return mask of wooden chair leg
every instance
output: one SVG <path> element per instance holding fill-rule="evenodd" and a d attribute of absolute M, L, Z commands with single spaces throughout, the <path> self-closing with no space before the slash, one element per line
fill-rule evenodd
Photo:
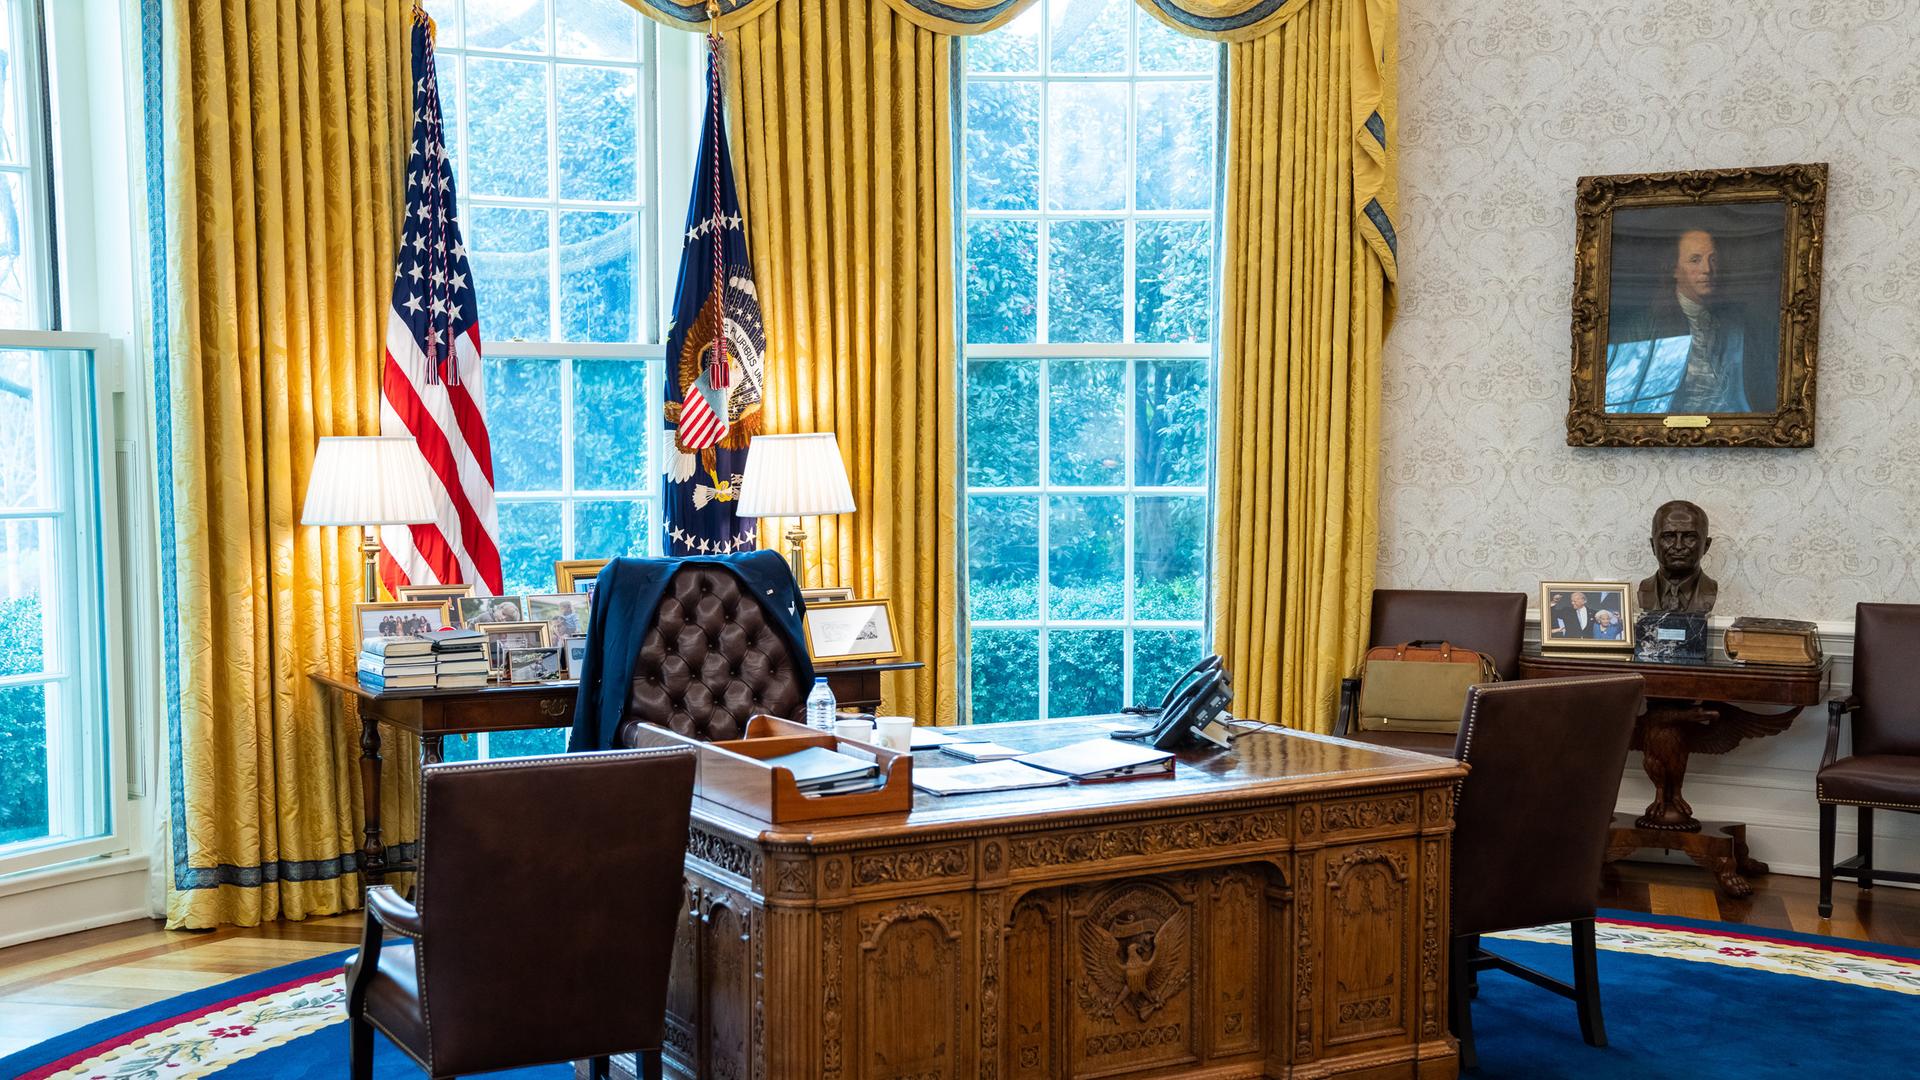
<path fill-rule="evenodd" d="M 1857 850 L 1860 863 L 1858 886 L 1862 891 L 1871 890 L 1873 886 L 1873 808 L 1861 805 L 1858 809 L 1857 826 Z"/>
<path fill-rule="evenodd" d="M 1590 917 L 1572 921 L 1572 955 L 1576 1001 L 1583 1040 L 1590 1046 L 1603 1047 L 1607 1045 L 1597 971 L 1597 950 L 1594 918 Z"/>
<path fill-rule="evenodd" d="M 588 1060 L 588 1080 L 611 1080 L 611 1059 L 609 1055 L 592 1056 Z"/>
<path fill-rule="evenodd" d="M 355 1014 L 349 1018 L 350 1041 L 349 1070 L 350 1080 L 373 1080 L 373 1027 L 363 1016 Z"/>
<path fill-rule="evenodd" d="M 1478 970 L 1469 963 L 1467 967 L 1468 993 L 1469 998 L 1477 998 L 1479 991 Z M 1475 934 L 1468 937 L 1469 943 L 1467 953 L 1470 958 L 1480 952 L 1480 935 Z"/>
<path fill-rule="evenodd" d="M 1818 908 L 1818 917 L 1825 919 L 1831 917 L 1835 836 L 1837 808 L 1834 804 L 1822 803 L 1819 809 L 1819 850 L 1820 878 Z"/>
<path fill-rule="evenodd" d="M 1476 1070 L 1478 1066 L 1472 1026 L 1471 999 L 1468 989 L 1472 974 L 1471 960 L 1474 952 L 1475 935 L 1464 935 L 1451 938 L 1451 962 L 1449 974 L 1449 1020 L 1459 1045 L 1459 1064 L 1462 1071 Z"/>
<path fill-rule="evenodd" d="M 636 1063 L 639 1067 L 640 1075 L 639 1080 L 663 1080 L 664 1075 L 662 1049 L 641 1050 L 636 1056 Z"/>

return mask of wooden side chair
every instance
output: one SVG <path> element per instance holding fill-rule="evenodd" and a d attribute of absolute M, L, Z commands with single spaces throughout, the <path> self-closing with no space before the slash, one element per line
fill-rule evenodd
<path fill-rule="evenodd" d="M 1856 606 L 1852 693 L 1847 699 L 1831 701 L 1828 734 L 1815 786 L 1820 818 L 1820 887 L 1818 909 L 1821 918 L 1831 916 L 1833 878 L 1852 877 L 1861 891 L 1870 890 L 1877 879 L 1920 884 L 1920 873 L 1877 869 L 1873 863 L 1873 816 L 1875 809 L 1920 813 L 1920 662 L 1920 605 L 1860 603 Z M 1856 855 L 1836 865 L 1834 858 L 1837 811 L 1843 804 L 1857 808 Z M 1851 716 L 1851 755 L 1837 757 L 1842 720 Z"/>
<path fill-rule="evenodd" d="M 1604 854 L 1631 733 L 1643 700 L 1643 680 L 1638 674 L 1485 684 L 1470 688 L 1454 756 L 1472 767 L 1456 794 L 1451 910 L 1453 918 L 1449 1010 L 1463 1069 L 1477 1067 L 1471 1014 L 1476 972 L 1492 967 L 1576 1001 L 1583 1040 L 1596 1047 L 1607 1045 L 1598 982 L 1594 921 Z M 1574 982 L 1569 985 L 1480 947 L 1482 934 L 1562 922 L 1571 923 Z"/>
<path fill-rule="evenodd" d="M 1370 645 L 1394 645 L 1417 640 L 1445 640 L 1456 646 L 1488 654 L 1502 680 L 1516 679 L 1523 645 L 1528 596 L 1522 593 L 1433 590 L 1376 590 L 1372 597 Z M 1355 713 L 1361 686 L 1359 678 L 1349 678 L 1342 681 L 1334 734 L 1344 738 L 1445 756 L 1451 752 L 1455 736 L 1443 733 L 1360 731 Z"/>
<path fill-rule="evenodd" d="M 609 752 L 424 767 L 416 904 L 383 885 L 369 889 L 363 947 L 348 965 L 351 1077 L 366 1080 L 373 1075 L 373 1038 L 376 1028 L 435 1078 L 586 1059 L 592 1078 L 608 1076 L 610 1054 L 635 1052 L 645 1080 L 661 1077 L 666 997 L 672 950 L 684 893 L 683 868 L 695 768 L 691 750 Z"/>

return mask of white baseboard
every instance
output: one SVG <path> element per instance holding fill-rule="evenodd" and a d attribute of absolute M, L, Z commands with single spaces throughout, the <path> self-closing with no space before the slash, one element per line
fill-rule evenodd
<path fill-rule="evenodd" d="M 150 868 L 146 856 L 123 856 L 76 865 L 10 881 L 0 900 L 0 947 L 151 917 L 147 891 Z"/>

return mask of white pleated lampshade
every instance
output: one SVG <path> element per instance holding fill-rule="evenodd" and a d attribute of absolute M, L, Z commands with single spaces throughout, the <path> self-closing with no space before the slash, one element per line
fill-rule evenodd
<path fill-rule="evenodd" d="M 319 440 L 302 513 L 302 524 L 318 526 L 360 526 L 427 523 L 439 517 L 428 468 L 415 439 L 408 437 L 324 437 Z"/>
<path fill-rule="evenodd" d="M 803 434 L 754 436 L 750 442 L 748 459 L 735 512 L 741 518 L 788 517 L 850 513 L 856 509 L 847 475 L 833 432 Z"/>

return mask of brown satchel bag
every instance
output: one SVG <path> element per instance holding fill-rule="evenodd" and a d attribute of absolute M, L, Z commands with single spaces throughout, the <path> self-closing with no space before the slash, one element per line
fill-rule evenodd
<path fill-rule="evenodd" d="M 1361 685 L 1357 707 L 1359 729 L 1366 731 L 1457 733 L 1469 686 L 1500 679 L 1491 658 L 1477 651 L 1453 647 L 1449 642 L 1423 640 L 1372 648 L 1365 654 L 1360 675 Z"/>

